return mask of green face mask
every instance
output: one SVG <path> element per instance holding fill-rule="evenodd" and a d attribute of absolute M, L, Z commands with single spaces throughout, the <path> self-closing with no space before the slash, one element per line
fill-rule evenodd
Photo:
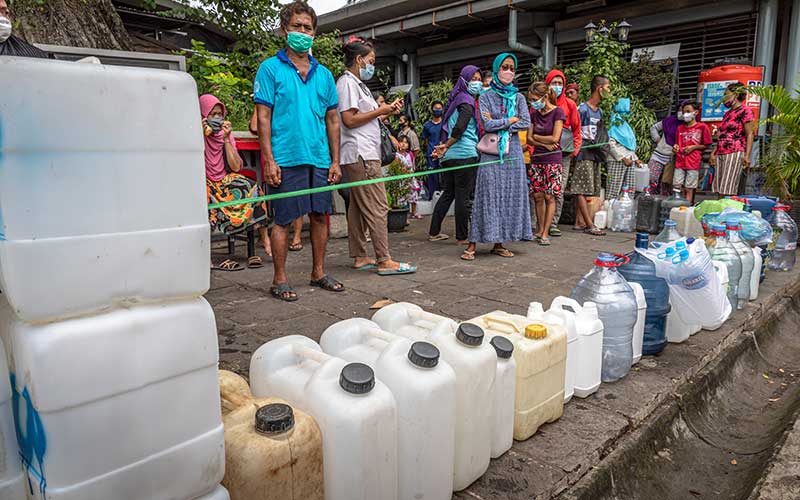
<path fill-rule="evenodd" d="M 313 45 L 313 37 L 304 33 L 296 32 L 289 32 L 287 35 L 287 46 L 297 53 L 307 53 Z"/>

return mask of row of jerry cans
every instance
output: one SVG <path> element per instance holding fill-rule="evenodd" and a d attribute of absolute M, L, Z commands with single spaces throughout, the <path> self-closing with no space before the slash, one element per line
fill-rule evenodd
<path fill-rule="evenodd" d="M 3 384 L 0 420 L 3 432 L 4 466 L 16 474 L 23 473 L 22 490 L 0 496 L 4 500 L 41 499 L 64 500 L 163 500 L 224 499 L 227 495 L 219 485 L 224 471 L 223 429 L 220 416 L 217 383 L 218 344 L 213 310 L 203 298 L 118 309 L 104 314 L 36 325 L 19 320 L 5 301 L 0 306 L 0 336 L 7 351 L 0 356 L 0 373 L 10 373 L 10 384 Z M 0 492 L 6 493 L 5 475 L 0 471 Z"/>
<path fill-rule="evenodd" d="M 542 424 L 556 420 L 563 413 L 568 357 L 567 331 L 557 313 L 551 312 L 551 323 L 496 311 L 460 324 L 409 303 L 390 304 L 375 314 L 373 320 L 353 319 L 334 324 L 323 333 L 319 345 L 304 336 L 289 336 L 269 342 L 257 350 L 251 359 L 250 378 L 255 397 L 278 397 L 315 418 L 322 432 L 325 496 L 329 500 L 446 498 L 470 485 L 486 471 L 490 461 L 509 450 L 514 440 L 530 438 Z M 596 380 L 583 383 L 586 396 L 599 387 L 602 324 L 596 318 L 588 320 L 578 305 L 580 336 L 596 349 L 596 363 L 575 363 L 575 367 L 594 371 Z M 572 375 L 570 381 L 587 379 Z"/>

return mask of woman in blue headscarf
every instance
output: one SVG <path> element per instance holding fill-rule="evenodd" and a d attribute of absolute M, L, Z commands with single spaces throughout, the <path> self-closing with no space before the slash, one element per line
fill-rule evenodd
<path fill-rule="evenodd" d="M 619 98 L 614 108 L 614 112 L 611 117 L 611 126 L 608 132 L 609 136 L 609 155 L 607 163 L 608 173 L 606 199 L 614 199 L 618 197 L 623 186 L 633 187 L 635 180 L 634 167 L 640 162 L 636 154 L 637 140 L 634 132 L 627 119 L 630 113 L 630 98 Z"/>
<path fill-rule="evenodd" d="M 492 254 L 507 258 L 514 257 L 513 253 L 502 245 L 506 241 L 532 240 L 528 186 L 522 148 L 519 141 L 518 132 L 527 130 L 531 123 L 525 97 L 512 85 L 518 61 L 511 53 L 502 53 L 494 59 L 491 87 L 479 97 L 479 108 L 483 131 L 483 136 L 479 142 L 480 162 L 498 162 L 478 167 L 468 247 L 460 258 L 470 261 L 475 260 L 476 243 L 493 243 Z"/>

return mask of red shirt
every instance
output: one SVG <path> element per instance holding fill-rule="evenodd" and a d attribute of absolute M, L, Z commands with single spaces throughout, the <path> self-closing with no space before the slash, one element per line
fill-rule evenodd
<path fill-rule="evenodd" d="M 676 155 L 676 168 L 686 170 L 699 170 L 701 164 L 703 149 L 697 149 L 688 154 L 682 153 L 683 149 L 690 146 L 701 145 L 707 146 L 713 143 L 709 129 L 705 123 L 697 122 L 692 126 L 685 124 L 679 125 L 676 136 L 676 143 L 679 149 Z"/>

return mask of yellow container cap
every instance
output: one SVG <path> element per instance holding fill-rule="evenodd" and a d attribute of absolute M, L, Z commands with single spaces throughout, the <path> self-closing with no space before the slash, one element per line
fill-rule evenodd
<path fill-rule="evenodd" d="M 525 337 L 532 339 L 544 339 L 547 335 L 547 329 L 545 325 L 539 324 L 530 324 L 526 326 L 525 333 Z"/>

